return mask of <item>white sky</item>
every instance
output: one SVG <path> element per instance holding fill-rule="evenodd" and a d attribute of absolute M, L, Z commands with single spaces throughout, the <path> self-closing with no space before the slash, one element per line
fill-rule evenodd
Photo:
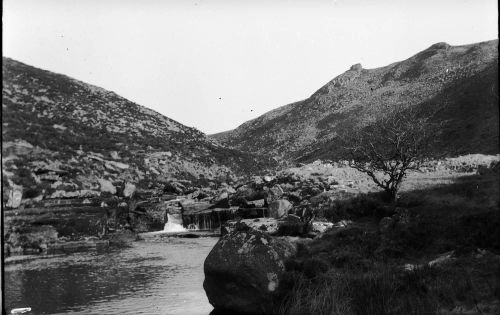
<path fill-rule="evenodd" d="M 210 134 L 231 129 L 274 108 L 307 98 L 324 84 L 360 61 L 364 68 L 374 68 L 405 59 L 437 42 L 446 42 L 453 45 L 468 44 L 497 38 L 498 10 L 496 0 L 387 0 L 262 1 L 184 0 L 174 1 L 146 0 L 138 1 L 116 0 L 4 0 L 3 33 L 3 55 L 38 67 L 67 75 L 112 91 L 130 100 L 153 109 L 184 124 Z"/>

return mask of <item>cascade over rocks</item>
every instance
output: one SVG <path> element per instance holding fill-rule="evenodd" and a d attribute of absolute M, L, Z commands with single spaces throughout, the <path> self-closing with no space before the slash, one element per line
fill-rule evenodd
<path fill-rule="evenodd" d="M 262 314 L 269 313 L 271 309 L 273 293 L 278 289 L 281 276 L 285 270 L 284 260 L 296 253 L 296 247 L 286 238 L 276 238 L 252 229 L 240 229 L 223 236 L 214 247 L 206 259 L 204 264 L 205 280 L 203 285 L 210 303 L 214 306 L 217 311 L 223 311 L 231 313 Z"/>

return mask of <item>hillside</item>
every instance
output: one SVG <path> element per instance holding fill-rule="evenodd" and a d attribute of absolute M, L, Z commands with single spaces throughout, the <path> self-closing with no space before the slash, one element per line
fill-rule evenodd
<path fill-rule="evenodd" d="M 347 133 L 354 128 L 365 126 L 375 121 L 385 113 L 385 108 L 399 105 L 428 108 L 440 107 L 436 120 L 445 121 L 442 145 L 438 148 L 441 154 L 453 155 L 475 153 L 493 154 L 498 152 L 498 40 L 474 44 L 461 46 L 451 46 L 445 43 L 438 43 L 406 60 L 375 69 L 363 69 L 360 64 L 353 65 L 350 69 L 329 82 L 305 100 L 280 107 L 242 125 L 231 131 L 221 133 L 211 136 L 224 144 L 239 149 L 266 154 L 289 161 L 309 162 L 319 158 L 326 159 L 341 159 L 339 134 Z"/>
<path fill-rule="evenodd" d="M 24 198 L 71 195 L 78 196 L 82 191 L 103 190 L 103 185 L 114 191 L 109 184 L 118 187 L 126 182 L 150 186 L 155 183 L 176 180 L 204 181 L 219 180 L 223 181 L 229 177 L 261 172 L 266 165 L 261 158 L 233 149 L 225 148 L 195 129 L 187 127 L 154 111 L 129 101 L 112 92 L 73 79 L 66 76 L 35 68 L 5 57 L 3 61 L 2 120 L 2 174 L 5 186 L 22 186 Z"/>

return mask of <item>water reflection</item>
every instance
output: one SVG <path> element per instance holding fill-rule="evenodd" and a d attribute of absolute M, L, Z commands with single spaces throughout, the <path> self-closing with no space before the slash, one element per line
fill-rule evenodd
<path fill-rule="evenodd" d="M 160 243 L 138 242 L 131 248 L 118 251 L 106 252 L 80 253 L 67 256 L 28 262 L 19 265 L 5 266 L 5 304 L 7 312 L 16 307 L 31 307 L 34 314 L 78 313 L 87 314 L 208 314 L 211 310 L 202 287 L 203 279 L 203 261 L 217 240 L 213 238 L 185 239 L 177 239 L 171 238 Z"/>

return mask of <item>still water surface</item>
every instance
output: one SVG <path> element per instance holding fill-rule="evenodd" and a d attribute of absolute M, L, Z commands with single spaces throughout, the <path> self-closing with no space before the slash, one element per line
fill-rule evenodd
<path fill-rule="evenodd" d="M 8 313 L 12 308 L 32 307 L 32 314 L 198 314 L 208 315 L 212 309 L 202 287 L 204 277 L 203 264 L 206 257 L 218 239 L 209 237 L 193 239 L 170 238 L 157 242 L 135 242 L 131 248 L 109 251 L 79 253 L 5 266 L 5 308 Z"/>

